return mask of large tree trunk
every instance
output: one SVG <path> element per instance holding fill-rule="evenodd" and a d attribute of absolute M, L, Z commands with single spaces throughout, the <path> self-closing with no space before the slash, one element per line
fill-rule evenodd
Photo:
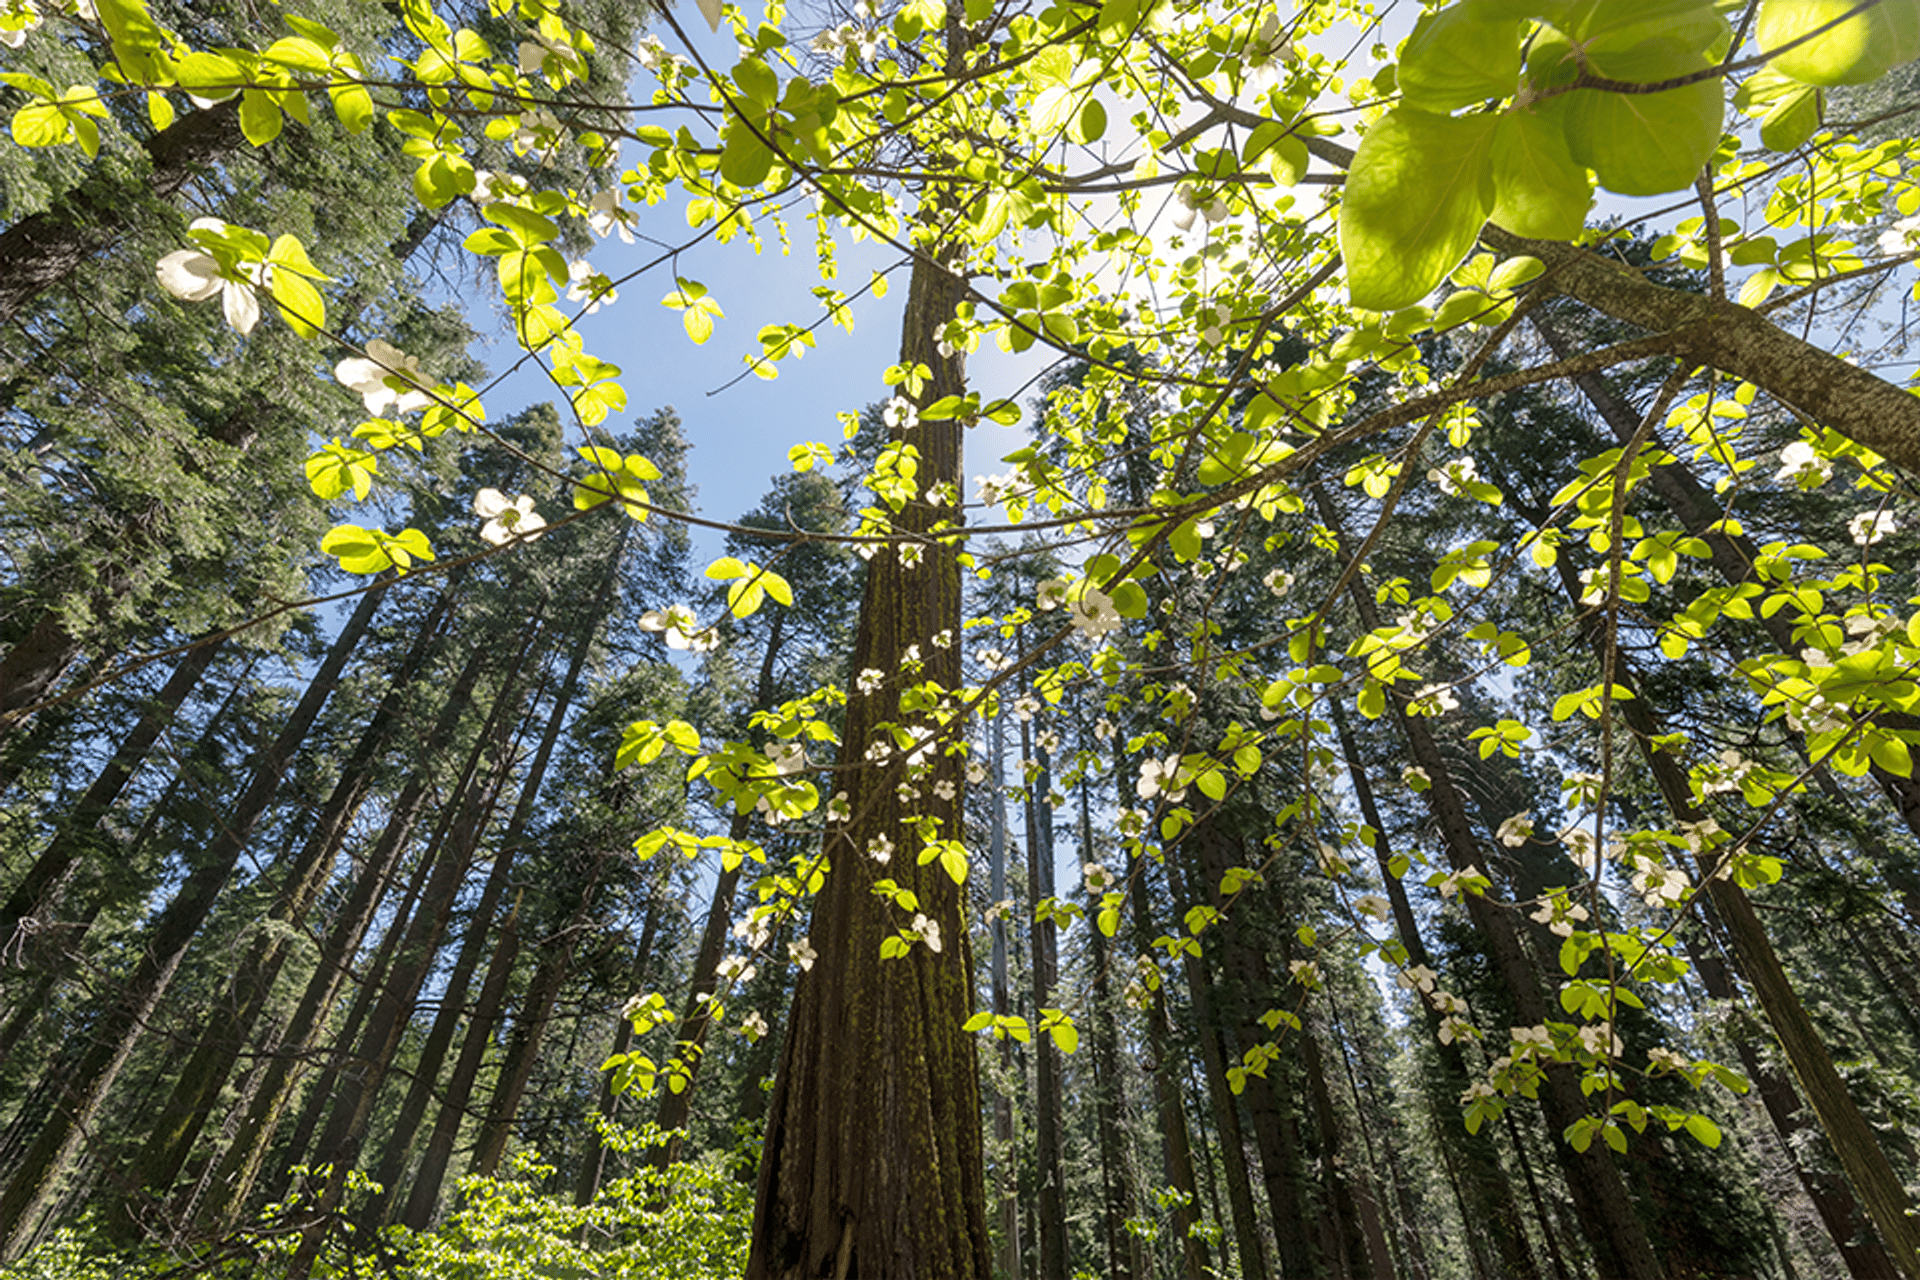
<path fill-rule="evenodd" d="M 960 889 L 937 862 L 919 863 L 924 823 L 935 839 L 961 839 L 960 759 L 943 751 L 959 726 L 898 710 L 910 648 L 925 664 L 918 677 L 952 691 L 960 686 L 960 576 L 953 546 L 933 540 L 913 565 L 889 544 L 870 560 L 858 627 L 842 752 L 852 817 L 828 830 L 826 879 L 815 903 L 810 939 L 819 959 L 800 975 L 771 1102 L 756 1197 L 749 1280 L 795 1280 L 823 1276 L 932 1280 L 987 1277 L 991 1268 L 974 1039 L 961 1029 L 973 1006 L 970 949 Z M 963 282 L 940 265 L 941 249 L 930 245 L 915 259 L 903 325 L 902 365 L 932 370 L 918 402 L 964 392 L 962 361 L 937 350 L 937 337 L 961 299 Z M 958 423 L 924 422 L 910 432 L 919 453 L 919 495 L 895 517 L 895 532 L 909 538 L 958 521 L 961 441 Z M 914 918 L 872 890 L 881 879 L 912 892 L 942 947 L 917 940 L 904 956 L 882 960 L 879 946 Z M 900 721 L 929 733 L 933 749 L 868 761 L 868 750 L 894 741 L 881 725 Z M 895 848 L 885 866 L 871 852 L 882 838 Z M 899 787 L 909 781 L 909 754 L 917 800 L 904 801 Z M 883 685 L 868 693 L 860 674 L 880 672 Z"/>
<path fill-rule="evenodd" d="M 366 591 L 279 734 L 260 759 L 248 785 L 168 906 L 153 923 L 139 965 L 94 1029 L 94 1044 L 63 1085 L 61 1100 L 0 1199 L 0 1261 L 14 1258 L 27 1247 L 41 1211 L 50 1203 L 58 1178 L 91 1129 L 108 1090 L 121 1070 L 245 848 L 254 827 L 269 806 L 288 767 L 366 629 L 388 586 L 383 581 Z"/>

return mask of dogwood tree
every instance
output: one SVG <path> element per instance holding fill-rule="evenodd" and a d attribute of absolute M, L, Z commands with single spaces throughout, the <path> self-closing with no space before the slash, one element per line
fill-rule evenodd
<path fill-rule="evenodd" d="M 736 807 L 824 831 L 759 913 L 810 912 L 813 923 L 761 1168 L 753 1275 L 983 1275 L 989 1266 L 972 1038 L 970 961 L 959 890 L 971 866 L 959 809 L 970 723 L 1016 677 L 1060 700 L 1178 671 L 1259 705 L 1262 717 L 1210 727 L 1176 713 L 1132 744 L 1152 817 L 1134 847 L 1172 858 L 1200 814 L 1283 752 L 1322 778 L 1335 760 L 1328 700 L 1420 727 L 1458 707 L 1423 671 L 1427 647 L 1448 636 L 1518 668 L 1539 642 L 1483 608 L 1497 577 L 1552 569 L 1565 544 L 1597 556 L 1577 602 L 1597 629 L 1595 680 L 1552 714 L 1597 726 L 1600 755 L 1567 806 L 1591 879 L 1522 905 L 1565 925 L 1558 1016 L 1503 1040 L 1444 1009 L 1449 1036 L 1490 1036 L 1497 1069 L 1465 1099 L 1474 1126 L 1550 1078 L 1575 1086 L 1566 1142 L 1604 1154 L 1653 1124 L 1719 1140 L 1698 1113 L 1641 1106 L 1610 1022 L 1626 983 L 1678 980 L 1671 921 L 1710 902 L 1729 928 L 1755 994 L 1895 1261 L 1920 1276 L 1908 1199 L 1825 1051 L 1744 893 L 1780 874 L 1754 841 L 1817 770 L 1874 778 L 1920 831 L 1911 763 L 1920 639 L 1907 573 L 1874 550 L 1907 519 L 1905 471 L 1920 469 L 1920 409 L 1907 364 L 1849 360 L 1834 306 L 1868 308 L 1915 288 L 1920 151 L 1909 141 L 1858 142 L 1828 100 L 1920 56 L 1920 0 L 1454 0 L 1399 28 L 1348 0 L 1218 7 L 1181 0 L 913 0 L 824 12 L 700 0 L 700 16 L 732 40 L 718 59 L 669 12 L 635 49 L 606 50 L 561 0 L 489 0 L 484 12 L 399 0 L 404 36 L 377 47 L 282 6 L 286 26 L 249 47 L 197 48 L 134 0 L 8 0 L 0 30 L 18 51 L 53 41 L 89 52 L 98 75 L 77 83 L 9 70 L 13 140 L 93 156 L 102 118 L 165 133 L 182 109 L 232 109 L 254 145 L 319 113 L 405 134 L 422 206 L 471 206 L 467 251 L 485 262 L 522 352 L 570 405 L 577 437 L 571 514 L 488 488 L 471 497 L 494 555 L 610 503 L 637 521 L 677 518 L 650 500 L 651 462 L 608 447 L 600 429 L 634 392 L 576 322 L 600 306 L 668 306 L 692 343 L 732 343 L 763 378 L 854 319 L 833 256 L 849 240 L 888 245 L 912 266 L 899 362 L 875 374 L 893 395 L 855 541 L 870 574 L 837 768 L 795 770 L 790 744 L 833 738 L 814 700 L 763 718 L 770 750 L 639 720 L 620 763 L 679 761 Z M 155 266 L 155 288 L 221 309 L 236 332 L 285 323 L 365 402 L 370 419 L 307 464 L 316 494 L 366 500 L 410 452 L 490 447 L 477 390 L 434 381 L 382 336 L 351 344 L 329 329 L 330 282 L 290 234 L 202 219 Z M 1478 409 L 1506 394 L 1654 363 L 1670 376 L 1606 454 L 1568 459 L 1549 519 L 1522 540 L 1479 539 L 1435 556 L 1428 580 L 1377 585 L 1397 620 L 1335 616 L 1398 511 L 1425 501 L 1502 504 L 1473 457 L 1487 439 Z M 1675 659 L 1756 616 L 1778 643 L 1731 671 L 1801 755 L 1798 769 L 1747 763 L 1742 827 L 1702 826 L 1726 764 L 1621 709 L 1636 696 L 1612 657 L 1629 629 Z M 962 682 L 960 584 L 980 535 L 1016 525 L 1057 539 L 1073 575 L 1039 587 L 1052 638 L 975 688 Z M 1313 490 L 1353 492 L 1371 523 L 1290 542 L 1286 554 L 1338 583 L 1325 600 L 1297 601 L 1256 655 L 1218 647 L 1205 582 L 1240 570 L 1239 542 L 1308 511 Z M 988 344 L 1081 362 L 1085 376 L 1041 409 L 1035 442 L 980 497 L 966 492 L 961 448 L 968 425 L 1017 420 L 1012 388 L 970 387 L 964 357 Z M 700 263 L 812 236 L 820 282 L 750 340 L 733 332 Z M 1844 483 L 1863 507 L 1846 542 L 1756 542 L 1735 510 L 1745 490 Z M 441 563 L 423 532 L 342 523 L 322 544 L 350 573 L 431 572 Z M 1622 830 L 1606 802 L 1616 746 L 1636 737 L 1676 771 L 1668 811 Z M 1658 283 L 1624 253 L 1611 197 L 1655 197 L 1656 256 L 1700 273 L 1700 289 Z M 565 244 L 640 226 L 673 250 L 618 281 L 577 267 Z M 724 557 L 709 569 L 738 615 L 792 595 L 779 565 Z M 1705 521 L 1649 512 L 1639 497 L 1682 455 L 1714 486 Z M 1607 318 L 1626 337 L 1577 351 L 1534 337 L 1550 298 Z M 1630 877 L 1665 923 L 1612 930 L 1576 903 Z M 641 110 L 605 107 L 584 85 L 586 58 L 617 53 L 643 88 Z M 1329 785 L 1275 814 L 1274 842 L 1320 841 L 1341 798 Z M 1447 996 L 1360 912 L 1354 933 L 1435 1001 Z M 695 648 L 710 620 L 663 600 L 649 625 Z M 1468 861 L 1433 873 L 1439 890 L 1490 902 L 1491 879 Z M 735 842 L 668 830 L 638 846 L 753 857 Z M 1484 754 L 1530 750 L 1527 725 L 1475 726 Z M 1417 768 L 1441 824 L 1460 824 L 1416 736 Z M 615 1064 L 622 1081 L 647 1086 L 672 1069 L 632 1054 Z M 1645 1242 L 1611 1257 L 1620 1275 L 1658 1274 Z M 835 461 L 834 442 L 795 441 L 798 471 Z M 563 154 L 594 183 L 552 184 L 542 162 Z M 472 159 L 485 141 L 511 148 L 515 163 L 486 173 Z M 0 254 L 7 272 L 31 268 L 31 244 Z M 1672 1064 L 1704 1088 L 1725 1069 Z M 1146 444 L 1132 445 L 1125 418 L 1147 411 Z M 1096 916 L 1112 936 L 1123 889 Z"/>

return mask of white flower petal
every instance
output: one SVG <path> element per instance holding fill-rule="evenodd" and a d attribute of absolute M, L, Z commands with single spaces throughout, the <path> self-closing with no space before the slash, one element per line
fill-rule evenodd
<path fill-rule="evenodd" d="M 228 324 L 242 336 L 249 336 L 261 316 L 258 301 L 251 286 L 227 281 L 223 286 L 223 311 Z"/>
<path fill-rule="evenodd" d="M 220 291 L 222 283 L 218 262 L 211 256 L 200 251 L 183 249 L 172 252 L 161 258 L 156 266 L 156 277 L 160 285 L 176 298 L 195 302 L 208 300 Z"/>

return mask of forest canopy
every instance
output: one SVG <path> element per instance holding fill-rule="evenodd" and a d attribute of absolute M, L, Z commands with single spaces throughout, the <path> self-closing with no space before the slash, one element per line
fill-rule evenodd
<path fill-rule="evenodd" d="M 0 1 L 0 346 L 0 807 L 0 1274 L 438 1274 L 1683 1276 L 1920 1275 L 1920 780 L 1917 373 L 1908 324 L 1920 291 L 1920 0 L 1455 0 L 1451 3 L 932 0 L 661 9 L 614 0 Z M 898 356 L 873 369 L 867 410 L 799 424 L 757 509 L 724 519 L 695 505 L 701 436 L 613 359 L 623 315 L 664 307 L 689 345 L 740 348 L 740 377 L 800 385 L 805 352 L 848 340 L 892 282 L 903 285 Z M 812 264 L 780 322 L 736 332 L 723 263 L 774 253 Z M 987 425 L 1027 432 L 1006 457 L 966 456 Z M 856 286 L 841 259 L 871 251 L 894 264 Z"/>

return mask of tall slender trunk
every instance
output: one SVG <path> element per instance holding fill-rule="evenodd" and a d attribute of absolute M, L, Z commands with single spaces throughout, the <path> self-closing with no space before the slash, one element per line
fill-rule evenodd
<path fill-rule="evenodd" d="M 1881 1146 L 1876 1131 L 1861 1114 L 1778 957 L 1749 897 L 1735 881 L 1720 874 L 1717 853 L 1702 841 L 1694 855 L 1707 899 L 1732 941 L 1737 960 L 1790 1065 L 1900 1275 L 1920 1280 L 1920 1219 L 1916 1219 L 1913 1201 Z M 1628 691 L 1613 707 L 1629 729 L 1675 823 L 1696 825 L 1709 817 L 1694 800 L 1692 788 L 1673 754 L 1657 746 L 1667 739 L 1647 699 L 1637 695 L 1639 681 L 1626 654 L 1611 644 L 1590 613 L 1583 612 L 1581 625 L 1611 681 Z M 1558 573 L 1577 610 L 1582 587 L 1565 557 L 1557 561 Z M 1852 1233 L 1832 1222 L 1828 1225 L 1852 1266 L 1846 1243 Z M 1816 1205 L 1834 1190 L 1826 1187 Z"/>
<path fill-rule="evenodd" d="M 139 965 L 94 1029 L 95 1043 L 64 1084 L 61 1100 L 0 1199 L 0 1261 L 16 1257 L 30 1242 L 40 1212 L 49 1204 L 59 1176 L 89 1132 L 110 1087 L 124 1065 L 245 848 L 254 827 L 271 802 L 285 772 L 367 628 L 388 586 L 384 581 L 366 591 L 279 734 L 256 765 L 248 785 L 168 906 L 153 923 Z"/>
<path fill-rule="evenodd" d="M 1102 1187 L 1102 1232 L 1106 1249 L 1106 1275 L 1115 1280 L 1144 1280 L 1149 1273 L 1139 1239 L 1126 1229 L 1126 1222 L 1135 1212 L 1135 1198 L 1123 1119 L 1128 1112 L 1124 1074 L 1112 1006 L 1108 937 L 1100 927 L 1089 930 L 1089 964 L 1093 1011 L 1090 1038 Z M 1083 865 L 1097 862 L 1091 815 L 1090 788 L 1084 779 L 1078 787 L 1080 848 Z M 1098 921 L 1104 893 L 1090 882 L 1087 887 L 1086 919 Z"/>
<path fill-rule="evenodd" d="M 417 766 L 390 808 L 382 831 L 320 947 L 314 972 L 274 1051 L 251 1084 L 233 1136 L 207 1178 L 197 1217 L 219 1232 L 234 1226 L 252 1190 L 318 1030 L 326 1023 L 352 956 L 357 952 L 379 902 L 392 886 L 391 877 L 429 795 L 432 762 L 447 748 L 491 657 L 483 647 L 470 654 L 426 736 Z M 530 637 L 503 677 L 495 701 L 508 699 L 531 644 Z M 463 774 L 476 770 L 486 743 L 484 734 L 474 747 Z"/>
<path fill-rule="evenodd" d="M 25 941 L 18 933 L 23 924 L 35 918 L 50 902 L 75 865 L 89 852 L 100 826 L 220 650 L 222 642 L 218 637 L 194 643 L 176 667 L 168 680 L 148 703 L 131 731 L 121 738 L 110 758 L 58 827 L 45 849 L 0 908 L 0 964 L 17 957 Z"/>
<path fill-rule="evenodd" d="M 1021 1280 L 1023 1257 L 1012 1097 L 1006 1091 L 996 1091 L 994 1102 L 994 1137 L 1003 1162 L 997 1180 L 998 1210 L 1002 1236 L 998 1267 L 1007 1280 Z M 991 900 L 996 905 L 1010 901 L 1007 880 L 1007 832 L 1004 773 L 1004 712 L 996 712 L 991 722 L 989 753 L 989 883 Z M 1000 1018 L 1012 1015 L 1008 965 L 1007 912 L 995 909 L 992 920 L 991 995 L 993 1013 Z M 1005 1080 L 1016 1080 L 1014 1041 L 995 1038 Z"/>
<path fill-rule="evenodd" d="M 518 896 L 503 923 L 456 1062 L 452 1071 L 418 1173 L 409 1181 L 399 1220 L 414 1230 L 425 1231 L 431 1224 L 447 1169 L 493 1030 L 501 1016 L 520 949 L 521 900 Z M 391 1156 L 378 1179 L 386 1189 L 385 1202 L 391 1204 L 400 1186 L 398 1169 L 403 1161 Z M 410 1090 L 408 1101 L 416 1115 L 425 1111 L 425 1097 L 416 1103 Z M 434 1077 L 421 1068 L 415 1082 L 426 1080 L 429 1094 Z M 391 1151 L 403 1157 L 406 1149 L 396 1142 Z M 385 1173 L 388 1165 L 395 1166 L 395 1172 Z"/>
<path fill-rule="evenodd" d="M 458 816 L 446 842 L 435 852 L 433 871 L 398 944 L 346 1070 L 342 1071 L 327 1125 L 314 1149 L 313 1162 L 332 1167 L 316 1203 L 317 1225 L 306 1229 L 288 1272 L 301 1280 L 311 1274 L 362 1148 L 374 1105 L 436 956 L 457 894 L 476 856 L 483 831 L 508 780 L 514 736 L 505 722 L 512 717 L 497 717 L 491 733 L 495 755 L 485 780 L 479 780 L 454 802 Z"/>
<path fill-rule="evenodd" d="M 1031 1047 L 1035 1057 L 1035 1156 L 1038 1185 L 1036 1198 L 1038 1262 L 1040 1276 L 1070 1276 L 1063 1164 L 1059 1053 L 1050 1035 L 1037 1035 Z M 1032 905 L 1054 896 L 1054 846 L 1050 800 L 1052 785 L 1049 754 L 1044 746 L 1030 746 L 1030 725 L 1021 722 L 1023 756 L 1030 750 L 1038 770 L 1025 789 L 1024 812 L 1027 842 L 1028 882 Z M 1056 1006 L 1058 977 L 1057 929 L 1050 915 L 1041 920 L 1035 912 L 1029 929 L 1030 967 L 1035 1011 Z"/>
<path fill-rule="evenodd" d="M 1649 482 L 1688 532 L 1706 541 L 1714 570 L 1731 586 L 1750 580 L 1761 551 L 1750 538 L 1717 528 L 1723 514 L 1707 486 L 1677 457 L 1650 470 Z M 1591 372 L 1573 380 L 1623 447 L 1639 433 L 1639 416 L 1617 396 L 1604 376 Z M 1873 762 L 1869 771 L 1911 832 L 1920 837 L 1920 777 L 1901 775 Z M 1797 615 L 1795 609 L 1755 610 L 1753 614 L 1781 653 L 1796 656 L 1804 646 L 1794 635 Z M 1567 359 L 1573 352 L 1572 344 L 1539 308 L 1529 312 L 1529 320 L 1558 360 Z M 1888 712 L 1878 717 L 1889 729 L 1920 730 L 1920 719 Z"/>
<path fill-rule="evenodd" d="M 916 565 L 890 544 L 869 560 L 855 646 L 842 749 L 852 818 L 827 830 L 825 882 L 815 901 L 810 940 L 819 958 L 798 980 L 770 1106 L 756 1195 L 748 1280 L 815 1276 L 984 1279 L 991 1269 L 975 1041 L 963 1028 L 972 1007 L 971 958 L 959 887 L 937 861 L 922 864 L 916 857 L 928 829 L 935 839 L 961 839 L 960 758 L 945 753 L 948 714 L 901 713 L 903 678 L 959 689 L 960 582 L 955 547 L 937 538 L 924 542 Z M 929 242 L 914 261 L 903 325 L 901 365 L 931 371 L 918 402 L 965 393 L 962 360 L 939 351 L 939 336 L 962 297 L 963 281 L 940 264 L 944 248 Z M 919 453 L 918 492 L 893 518 L 897 535 L 914 539 L 959 522 L 961 435 L 957 422 L 922 421 L 911 433 Z M 872 889 L 883 879 L 913 893 L 926 922 L 905 955 L 881 960 L 880 945 L 915 919 Z M 928 735 L 932 750 L 899 751 L 882 724 L 901 723 Z M 898 848 L 884 866 L 872 855 L 882 838 Z M 949 21 L 949 44 L 958 50 L 965 38 L 956 17 Z M 908 678 L 909 649 L 918 653 L 922 669 Z M 866 759 L 884 745 L 894 753 L 883 762 Z M 881 673 L 877 689 L 862 673 Z M 902 783 L 919 795 L 904 800 Z"/>
<path fill-rule="evenodd" d="M 582 624 L 547 719 L 496 854 L 496 875 L 505 889 L 505 867 L 529 844 L 528 832 L 551 760 L 578 691 L 581 677 L 605 617 L 604 605 Z M 429 1218 L 451 1155 L 459 1117 L 465 1113 L 475 1073 L 457 1072 L 442 1102 L 442 1110 L 406 1202 L 406 1221 L 423 1224 Z M 611 601 L 631 524 L 623 521 L 594 600 Z M 483 1019 L 477 1011 L 468 1029 L 468 1042 L 486 1043 L 505 991 L 503 976 Z M 518 912 L 497 943 L 493 968 L 510 970 L 519 945 Z M 477 948 L 471 961 L 463 947 L 460 979 L 463 990 L 477 960 Z M 432 1072 L 421 1070 L 430 1085 L 452 1031 L 439 1041 Z M 483 901 L 484 921 L 491 921 L 495 904 Z M 606 854 L 597 854 L 593 879 L 596 883 Z M 402 1127 L 409 1142 L 416 1119 L 405 1120 Z M 394 1160 L 405 1161 L 404 1143 L 398 1143 Z M 416 1101 L 424 1110 L 425 1092 Z M 383 1171 L 398 1173 L 384 1164 Z"/>
<path fill-rule="evenodd" d="M 677 1087 L 663 1089 L 655 1118 L 659 1130 L 675 1135 L 651 1150 L 650 1158 L 654 1168 L 663 1170 L 680 1158 L 685 1141 L 681 1134 L 687 1124 L 713 1018 L 711 998 L 717 988 L 718 971 L 729 930 L 742 866 L 729 868 L 723 867 L 717 876 L 678 1025 L 682 1029 L 674 1047 L 674 1060 L 666 1069 L 680 1072 Z M 754 710 L 769 709 L 773 706 L 775 662 L 784 638 L 786 610 L 775 605 L 754 699 Z M 738 844 L 751 834 L 751 812 L 737 811 L 729 821 L 728 839 Z"/>
<path fill-rule="evenodd" d="M 1663 1270 L 1604 1143 L 1593 1143 L 1582 1153 L 1563 1140 L 1552 1143 L 1599 1273 L 1624 1280 L 1660 1280 Z M 1477 868 L 1486 861 L 1462 795 L 1426 721 L 1408 714 L 1404 694 L 1390 689 L 1386 702 L 1415 763 L 1431 780 L 1426 795 L 1448 862 L 1456 872 Z M 1543 1025 L 1552 1012 L 1536 965 L 1527 953 L 1511 909 L 1482 895 L 1464 894 L 1469 919 L 1485 943 L 1494 973 L 1521 1025 Z M 1571 1065 L 1549 1064 L 1538 1096 L 1551 1131 L 1560 1135 L 1587 1114 L 1587 1101 Z M 1365 630 L 1374 631 L 1380 625 L 1373 595 L 1357 572 L 1349 583 L 1349 597 Z M 1341 543 L 1348 545 L 1339 516 L 1323 490 L 1312 490 L 1322 521 Z"/>
<path fill-rule="evenodd" d="M 1253 1197 L 1244 1139 L 1236 1099 L 1229 1085 L 1227 1070 L 1234 1057 L 1217 1003 L 1212 975 L 1204 958 L 1189 953 L 1183 957 L 1196 1031 L 1201 1050 L 1202 1072 L 1221 1153 L 1222 1172 L 1227 1185 L 1229 1209 L 1242 1275 L 1247 1280 L 1264 1280 L 1270 1273 Z M 1297 1220 L 1292 1225 L 1297 1230 L 1305 1225 Z"/>
<path fill-rule="evenodd" d="M 1159 981 L 1155 981 L 1149 994 L 1146 1025 L 1157 1116 L 1162 1137 L 1163 1172 L 1169 1186 L 1180 1194 L 1183 1201 L 1172 1211 L 1170 1225 L 1181 1255 L 1181 1273 L 1185 1280 L 1199 1280 L 1211 1266 L 1206 1243 L 1193 1232 L 1200 1219 L 1200 1204 L 1183 1089 L 1175 1067 L 1177 1049 L 1170 1039 L 1165 994 Z M 1152 956 L 1152 940 L 1157 936 L 1147 882 L 1147 861 L 1132 856 L 1127 873 L 1132 930 L 1137 954 Z M 1122 780 L 1128 776 L 1124 754 L 1116 748 L 1114 776 L 1120 805 L 1124 808 L 1132 798 Z"/>
<path fill-rule="evenodd" d="M 660 860 L 659 881 L 648 896 L 641 935 L 634 953 L 636 958 L 631 977 L 630 990 L 645 990 L 654 966 L 654 943 L 661 918 L 668 909 L 665 898 L 672 875 L 670 862 Z M 602 1141 L 597 1127 L 590 1130 L 586 1157 L 583 1161 L 575 1193 L 575 1205 L 586 1206 L 595 1201 L 605 1177 L 610 1148 Z M 610 1123 L 618 1119 L 620 1096 L 613 1088 L 613 1076 L 605 1072 L 599 1084 L 597 1113 L 602 1121 Z M 611 1054 L 616 1056 L 629 1052 L 634 1036 L 632 1020 L 622 1017 L 617 1020 Z"/>

